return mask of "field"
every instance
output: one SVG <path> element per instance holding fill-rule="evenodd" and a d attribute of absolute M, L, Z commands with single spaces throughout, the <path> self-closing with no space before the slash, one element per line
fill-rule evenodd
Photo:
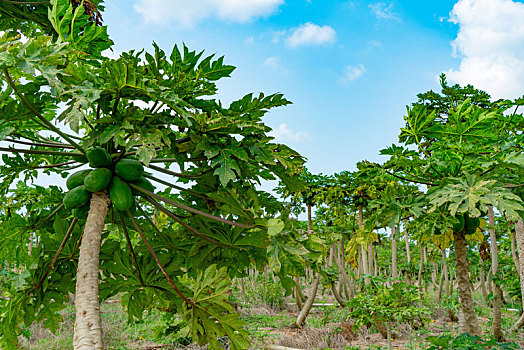
<path fill-rule="evenodd" d="M 272 344 L 294 349 L 341 349 L 348 350 L 367 349 L 372 350 L 387 349 L 387 340 L 382 337 L 375 327 L 354 330 L 348 308 L 341 308 L 327 290 L 319 294 L 305 328 L 299 329 L 289 327 L 299 314 L 292 298 L 282 298 L 281 290 L 274 288 L 263 289 L 263 277 L 259 275 L 258 284 L 254 278 L 246 279 L 246 299 L 242 297 L 238 283 L 233 289 L 230 300 L 234 303 L 243 320 L 252 340 L 251 349 L 271 349 Z M 118 298 L 102 303 L 102 323 L 104 330 L 104 341 L 107 345 L 107 349 L 178 349 L 196 350 L 205 348 L 191 343 L 190 337 L 185 337 L 180 328 L 180 319 L 174 315 L 160 310 L 153 309 L 144 313 L 143 321 L 127 324 L 127 314 L 122 308 Z M 449 305 L 436 302 L 436 291 L 430 289 L 425 302 L 431 311 L 427 315 L 428 319 L 424 327 L 414 330 L 404 324 L 399 326 L 398 338 L 392 340 L 392 347 L 398 349 L 427 349 L 432 345 L 427 338 L 431 336 L 447 336 L 448 340 L 459 335 L 457 322 L 451 322 L 448 316 Z M 62 314 L 65 320 L 55 336 L 36 323 L 28 329 L 29 340 L 22 341 L 25 349 L 38 350 L 55 350 L 70 349 L 72 345 L 72 326 L 74 322 L 74 309 L 71 305 Z M 489 338 L 491 322 L 490 309 L 478 291 L 474 295 L 484 337 Z M 506 305 L 503 312 L 502 325 L 506 332 L 517 318 L 519 312 Z M 515 349 L 524 348 L 524 335 L 508 335 L 506 341 L 521 345 Z M 472 345 L 471 339 L 466 339 L 461 343 L 457 342 L 456 346 Z M 475 347 L 463 347 L 463 349 L 478 349 Z"/>

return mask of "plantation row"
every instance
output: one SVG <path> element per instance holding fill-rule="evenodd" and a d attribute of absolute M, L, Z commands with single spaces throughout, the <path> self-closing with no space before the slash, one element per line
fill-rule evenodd
<path fill-rule="evenodd" d="M 324 310 L 323 326 L 341 330 L 334 333 L 347 346 L 365 332 L 377 331 L 389 344 L 406 332 L 426 330 L 437 309 L 445 310 L 449 321 L 458 321 L 460 337 L 431 338 L 435 349 L 467 341 L 482 347 L 514 348 L 514 344 L 502 342 L 524 325 L 524 315 L 510 327 L 501 318 L 508 307 L 521 309 L 524 286 L 524 230 L 523 115 L 518 111 L 524 99 L 492 101 L 488 94 L 470 87 L 451 86 L 441 77 L 442 92 L 423 92 L 408 109 L 398 143 L 379 151 L 387 159 L 381 164 L 362 160 L 354 170 L 331 175 L 313 174 L 304 168 L 304 157 L 267 134 L 271 129 L 261 120 L 270 109 L 290 104 L 281 94 L 247 94 L 225 108 L 216 98 L 218 80 L 229 76 L 234 69 L 219 58 L 175 46 L 169 54 L 154 44 L 154 53 L 130 51 L 113 60 L 101 54 L 113 44 L 101 22 L 102 1 L 52 0 L 48 2 L 0 1 L 0 65 L 2 84 L 0 96 L 0 139 L 3 165 L 0 170 L 0 260 L 2 267 L 0 310 L 0 348 L 15 349 L 40 326 L 59 334 L 63 331 L 72 337 L 65 349 L 111 349 L 101 305 L 118 300 L 130 324 L 146 322 L 158 311 L 167 315 L 156 334 L 184 344 L 197 343 L 211 349 L 264 347 L 250 325 L 254 313 L 240 310 L 258 300 L 249 296 L 259 282 L 264 286 L 260 303 L 268 304 L 268 289 L 280 308 L 288 301 L 295 305 L 286 325 L 304 332 L 318 315 L 316 300 L 331 304 L 340 315 L 338 327 L 328 319 L 334 315 Z M 482 305 L 490 308 L 490 340 L 476 311 Z M 65 178 L 66 188 L 42 185 L 43 174 Z M 279 180 L 277 195 L 260 190 L 259 185 L 265 180 Z M 74 295 L 74 317 L 67 304 Z M 479 288 L 483 297 L 475 300 L 473 290 Z M 307 209 L 307 221 L 295 219 Z M 308 343 L 307 348 L 331 346 Z"/>

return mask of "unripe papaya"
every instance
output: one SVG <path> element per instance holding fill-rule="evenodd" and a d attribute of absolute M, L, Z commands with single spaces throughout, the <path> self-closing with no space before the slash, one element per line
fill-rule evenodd
<path fill-rule="evenodd" d="M 480 218 L 476 217 L 477 218 L 471 218 L 467 213 L 464 215 L 465 219 L 465 234 L 469 235 L 474 234 L 480 225 Z"/>
<path fill-rule="evenodd" d="M 84 185 L 84 181 L 87 175 L 93 170 L 90 169 L 86 169 L 88 170 L 82 170 L 74 173 L 69 176 L 66 182 L 66 185 L 69 190 L 71 190 L 76 187 Z"/>
<path fill-rule="evenodd" d="M 79 220 L 82 220 L 87 218 L 90 207 L 90 204 L 88 203 L 83 206 L 79 208 L 76 208 L 72 210 L 72 213 L 75 218 Z"/>
<path fill-rule="evenodd" d="M 72 209 L 79 208 L 87 204 L 90 198 L 90 192 L 86 191 L 83 185 L 74 188 L 67 193 L 64 197 L 63 202 L 66 209 Z"/>
<path fill-rule="evenodd" d="M 459 214 L 455 217 L 456 221 L 452 226 L 453 232 L 460 232 L 464 229 L 465 223 L 464 215 L 463 214 Z"/>
<path fill-rule="evenodd" d="M 112 172 L 106 168 L 97 168 L 90 173 L 85 177 L 84 184 L 86 190 L 90 192 L 97 192 L 102 190 L 106 188 L 110 184 L 112 176 Z"/>
<path fill-rule="evenodd" d="M 131 159 L 121 159 L 115 166 L 115 174 L 123 179 L 127 181 L 135 181 L 139 180 L 142 176 L 144 172 L 144 168 L 141 162 L 137 160 Z"/>
<path fill-rule="evenodd" d="M 109 188 L 109 192 L 110 198 L 114 206 L 117 210 L 124 211 L 128 209 L 132 206 L 134 201 L 131 190 L 127 183 L 118 176 L 114 176 L 112 180 L 111 184 Z"/>
<path fill-rule="evenodd" d="M 108 167 L 112 164 L 112 160 L 110 154 L 103 148 L 99 146 L 94 147 L 87 148 L 86 155 L 90 165 L 96 168 Z"/>
<path fill-rule="evenodd" d="M 152 192 L 154 192 L 155 188 L 151 183 L 149 180 L 142 176 L 141 178 L 136 181 L 133 182 L 135 185 L 145 189 L 146 190 Z M 134 195 L 138 195 L 142 196 L 143 194 L 142 192 L 132 187 L 131 188 L 132 192 Z"/>

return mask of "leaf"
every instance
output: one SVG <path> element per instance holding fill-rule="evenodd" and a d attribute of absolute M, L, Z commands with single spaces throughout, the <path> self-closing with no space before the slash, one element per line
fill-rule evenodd
<path fill-rule="evenodd" d="M 283 221 L 279 219 L 272 218 L 267 221 L 268 235 L 272 237 L 280 233 L 284 229 L 285 225 Z"/>

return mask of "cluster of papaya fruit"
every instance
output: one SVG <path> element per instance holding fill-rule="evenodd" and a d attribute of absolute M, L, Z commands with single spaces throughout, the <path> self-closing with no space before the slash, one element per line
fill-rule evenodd
<path fill-rule="evenodd" d="M 142 194 L 128 185 L 132 183 L 149 191 L 153 192 L 155 188 L 144 176 L 144 168 L 141 162 L 135 159 L 128 158 L 124 158 L 114 162 L 110 154 L 103 147 L 97 146 L 86 149 L 86 156 L 90 166 L 95 169 L 81 170 L 70 175 L 66 181 L 66 185 L 69 191 L 64 197 L 63 202 L 66 209 L 72 209 L 73 216 L 78 219 L 85 219 L 89 210 L 91 194 L 100 191 L 107 189 L 112 203 L 113 207 L 120 211 L 132 210 L 133 213 L 136 209 L 136 204 L 134 196 Z"/>
<path fill-rule="evenodd" d="M 457 222 L 453 224 L 452 228 L 454 232 L 460 232 L 464 231 L 466 235 L 470 235 L 474 234 L 480 225 L 480 220 L 479 216 L 474 218 L 469 216 L 468 213 L 464 213 L 466 214 L 460 214 L 456 216 Z"/>

